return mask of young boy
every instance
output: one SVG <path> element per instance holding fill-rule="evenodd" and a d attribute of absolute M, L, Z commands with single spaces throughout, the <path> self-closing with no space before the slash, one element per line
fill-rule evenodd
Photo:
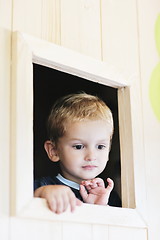
<path fill-rule="evenodd" d="M 109 178 L 107 179 L 108 185 L 106 188 L 102 179 L 96 177 L 105 169 L 108 159 L 113 131 L 113 120 L 111 111 L 102 100 L 95 96 L 84 93 L 73 94 L 60 98 L 54 105 L 48 119 L 48 131 L 49 139 L 45 142 L 44 147 L 50 160 L 54 162 L 59 162 L 60 172 L 57 176 L 51 177 L 44 177 L 41 179 L 35 181 L 35 197 L 41 197 L 46 199 L 49 207 L 54 213 L 63 213 L 69 206 L 73 212 L 76 205 L 81 205 L 82 202 L 103 205 L 107 205 L 110 194 L 113 188 L 113 181 Z"/>

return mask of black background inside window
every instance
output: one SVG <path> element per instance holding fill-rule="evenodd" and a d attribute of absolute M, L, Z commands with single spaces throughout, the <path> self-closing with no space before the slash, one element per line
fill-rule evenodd
<path fill-rule="evenodd" d="M 43 176 L 54 175 L 58 172 L 58 165 L 54 163 L 49 160 L 43 146 L 45 141 L 47 140 L 46 124 L 47 118 L 50 112 L 52 106 L 56 99 L 67 94 L 83 91 L 87 93 L 99 96 L 104 102 L 108 105 L 112 112 L 114 120 L 114 132 L 111 149 L 108 162 L 106 168 L 100 176 L 106 183 L 107 176 L 113 179 L 115 183 L 115 190 L 121 198 L 121 177 L 120 154 L 119 132 L 118 119 L 118 110 L 117 89 L 112 88 L 107 86 L 84 79 L 76 76 L 53 69 L 36 64 L 33 64 L 34 95 L 34 178 L 38 178 Z"/>

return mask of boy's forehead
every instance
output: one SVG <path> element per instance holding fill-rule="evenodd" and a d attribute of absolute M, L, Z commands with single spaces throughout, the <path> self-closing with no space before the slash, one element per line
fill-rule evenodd
<path fill-rule="evenodd" d="M 93 135 L 95 134 L 99 135 L 104 136 L 105 139 L 106 137 L 106 135 L 111 135 L 112 131 L 112 125 L 103 120 L 82 120 L 84 121 L 79 121 L 67 122 L 65 128 L 65 134 L 70 135 L 77 135 L 82 136 L 80 135 L 88 134 L 88 133 Z"/>

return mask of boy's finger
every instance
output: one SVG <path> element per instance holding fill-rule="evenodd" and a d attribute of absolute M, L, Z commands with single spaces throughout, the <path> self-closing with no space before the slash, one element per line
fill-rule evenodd
<path fill-rule="evenodd" d="M 81 184 L 86 187 L 86 188 L 88 191 L 94 188 L 98 187 L 98 185 L 96 179 L 92 179 L 94 180 L 84 181 L 83 180 Z"/>
<path fill-rule="evenodd" d="M 96 178 L 92 180 L 92 182 L 94 185 L 94 187 L 104 187 L 105 185 L 104 186 L 104 181 L 100 178 Z"/>
<path fill-rule="evenodd" d="M 88 181 L 83 181 L 82 180 L 81 185 L 87 186 L 91 184 L 91 180 L 86 180 Z"/>
<path fill-rule="evenodd" d="M 80 206 L 84 203 L 82 201 L 77 198 L 76 199 L 76 206 Z"/>
<path fill-rule="evenodd" d="M 76 197 L 74 196 L 75 197 L 70 197 L 69 202 L 71 211 L 72 213 L 75 209 L 76 205 Z"/>
<path fill-rule="evenodd" d="M 57 199 L 56 204 L 56 213 L 59 214 L 63 212 L 64 212 L 64 203 L 62 198 L 58 198 L 60 199 Z"/>
<path fill-rule="evenodd" d="M 87 181 L 82 181 L 80 185 L 84 186 L 88 191 L 92 189 L 93 186 L 91 185 L 93 185 L 91 181 L 91 180 Z"/>
<path fill-rule="evenodd" d="M 114 183 L 112 179 L 108 178 L 107 179 L 108 185 L 106 189 L 110 192 L 111 192 L 114 186 Z"/>
<path fill-rule="evenodd" d="M 68 207 L 70 202 L 69 203 L 69 199 L 68 196 L 63 196 L 63 212 L 67 210 Z"/>
<path fill-rule="evenodd" d="M 80 185 L 80 193 L 82 197 L 82 198 L 85 202 L 88 196 L 88 194 L 85 187 L 82 185 Z"/>
<path fill-rule="evenodd" d="M 51 211 L 56 212 L 56 203 L 55 199 L 52 199 L 52 201 L 47 201 L 49 208 Z"/>
<path fill-rule="evenodd" d="M 70 202 L 71 212 L 73 212 L 75 210 L 76 206 L 80 206 L 84 203 L 83 202 L 79 200 L 79 199 L 74 196 L 74 198 L 72 198 Z"/>

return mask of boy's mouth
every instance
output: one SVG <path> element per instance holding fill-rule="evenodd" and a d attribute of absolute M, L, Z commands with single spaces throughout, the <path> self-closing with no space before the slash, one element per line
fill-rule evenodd
<path fill-rule="evenodd" d="M 98 167 L 95 165 L 85 165 L 81 167 L 86 170 L 92 170 Z"/>

